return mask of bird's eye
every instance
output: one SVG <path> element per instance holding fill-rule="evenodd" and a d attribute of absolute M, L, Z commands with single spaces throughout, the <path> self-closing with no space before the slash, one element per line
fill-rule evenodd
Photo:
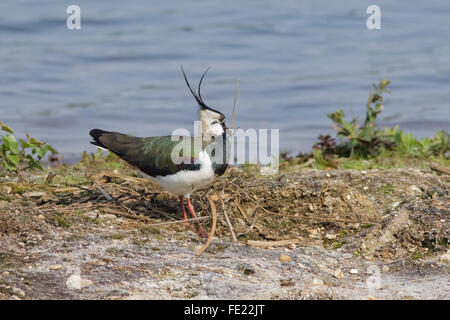
<path fill-rule="evenodd" d="M 220 123 L 216 120 L 217 121 L 214 121 L 210 124 L 216 124 Z"/>

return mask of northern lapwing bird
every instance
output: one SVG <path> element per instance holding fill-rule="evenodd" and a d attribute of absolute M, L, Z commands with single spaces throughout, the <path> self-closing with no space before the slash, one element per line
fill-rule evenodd
<path fill-rule="evenodd" d="M 201 76 L 196 94 L 192 88 L 182 67 L 182 72 L 187 86 L 199 105 L 199 119 L 201 123 L 201 137 L 158 136 L 141 138 L 116 132 L 93 129 L 89 134 L 94 139 L 91 143 L 99 147 L 109 150 L 140 171 L 145 178 L 158 183 L 165 189 L 171 193 L 178 196 L 184 220 L 187 219 L 184 203 L 186 198 L 188 212 L 194 218 L 198 217 L 190 200 L 190 195 L 194 190 L 210 184 L 214 178 L 223 174 L 227 168 L 229 146 L 226 134 L 225 116 L 220 112 L 206 105 L 201 96 L 201 84 L 208 70 Z M 208 236 L 197 219 L 199 233 L 204 239 Z M 179 151 L 181 139 L 189 147 Z M 186 149 L 188 154 L 182 154 Z"/>

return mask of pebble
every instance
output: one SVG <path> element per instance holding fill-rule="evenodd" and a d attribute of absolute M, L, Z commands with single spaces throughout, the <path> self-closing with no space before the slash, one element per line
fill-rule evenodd
<path fill-rule="evenodd" d="M 291 257 L 287 255 L 283 254 L 282 254 L 279 259 L 280 259 L 281 262 L 289 262 L 291 261 Z"/>
<path fill-rule="evenodd" d="M 334 277 L 340 280 L 341 279 L 345 276 L 344 275 L 341 269 L 336 269 L 333 274 Z"/>
<path fill-rule="evenodd" d="M 356 269 L 351 269 L 350 272 L 352 274 L 357 274 L 360 272 Z"/>
<path fill-rule="evenodd" d="M 395 201 L 392 205 L 392 208 L 396 208 L 400 203 L 398 200 L 396 203 Z"/>
<path fill-rule="evenodd" d="M 25 293 L 22 289 L 14 287 L 11 287 L 10 292 L 13 295 L 20 297 L 25 297 Z"/>
<path fill-rule="evenodd" d="M 9 206 L 9 202 L 2 200 L 0 200 L 0 209 L 3 209 Z"/>
<path fill-rule="evenodd" d="M 448 252 L 444 254 L 440 257 L 441 262 L 448 264 L 450 264 L 450 252 Z"/>
<path fill-rule="evenodd" d="M 34 192 L 28 192 L 24 193 L 25 196 L 31 198 L 39 198 L 45 195 L 46 193 L 44 192 L 36 191 Z"/>
<path fill-rule="evenodd" d="M 317 286 L 323 286 L 324 284 L 324 283 L 321 279 L 317 278 L 314 278 L 312 282 L 312 285 Z"/>
<path fill-rule="evenodd" d="M 52 270 L 53 271 L 62 269 L 64 267 L 60 264 L 58 264 L 56 265 L 51 266 L 50 265 L 49 270 Z"/>
<path fill-rule="evenodd" d="M 98 210 L 90 210 L 92 211 L 88 211 L 83 214 L 86 218 L 87 217 L 91 219 L 94 219 L 98 217 Z"/>
<path fill-rule="evenodd" d="M 42 220 L 46 219 L 45 218 L 45 216 L 41 214 L 37 216 L 39 217 L 38 218 Z"/>
<path fill-rule="evenodd" d="M 410 187 L 411 191 L 422 193 L 420 192 L 422 192 L 417 186 L 413 185 Z"/>
<path fill-rule="evenodd" d="M 387 265 L 383 265 L 385 266 L 382 266 L 381 271 L 385 273 L 388 272 L 389 272 L 390 269 L 389 268 Z"/>
<path fill-rule="evenodd" d="M 71 290 L 79 290 L 85 287 L 92 285 L 93 283 L 92 281 L 87 279 L 81 278 L 81 276 L 77 274 L 73 274 L 68 278 L 66 282 L 66 286 Z"/>
<path fill-rule="evenodd" d="M 336 239 L 336 234 L 326 234 L 326 236 L 324 236 L 328 239 L 333 240 L 331 239 Z"/>

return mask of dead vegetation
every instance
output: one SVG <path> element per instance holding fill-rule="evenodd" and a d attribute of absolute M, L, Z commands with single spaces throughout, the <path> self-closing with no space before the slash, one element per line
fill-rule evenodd
<path fill-rule="evenodd" d="M 244 243 L 254 241 L 281 241 L 295 239 L 300 245 L 317 244 L 333 250 L 347 245 L 357 255 L 395 260 L 409 256 L 417 258 L 436 251 L 446 250 L 448 243 L 449 203 L 448 186 L 449 180 L 447 176 L 413 169 L 400 169 L 361 171 L 349 170 L 333 170 L 329 171 L 305 170 L 267 177 L 250 175 L 234 167 L 224 176 L 217 179 L 213 186 L 198 190 L 193 196 L 193 203 L 201 214 L 200 221 L 209 230 L 211 226 L 211 207 L 208 199 L 212 198 L 217 209 L 217 226 L 215 236 Z M 181 213 L 174 198 L 157 185 L 135 176 L 132 169 L 115 164 L 123 173 L 116 170 L 102 170 L 104 166 L 98 166 L 99 162 L 93 158 L 78 167 L 63 166 L 42 177 L 28 176 L 5 178 L 0 190 L 0 232 L 2 236 L 17 235 L 27 240 L 27 236 L 38 234 L 42 238 L 49 234 L 53 227 L 82 232 L 84 228 L 93 228 L 106 215 L 120 216 L 130 221 L 126 228 L 136 228 L 149 230 L 161 237 L 161 232 L 167 232 L 181 239 L 187 230 L 181 222 Z"/>

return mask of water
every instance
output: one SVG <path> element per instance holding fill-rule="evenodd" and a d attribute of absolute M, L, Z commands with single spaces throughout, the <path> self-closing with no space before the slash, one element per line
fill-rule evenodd
<path fill-rule="evenodd" d="M 205 80 L 202 92 L 206 103 L 220 110 L 228 117 L 230 126 L 236 79 L 240 79 L 235 125 L 244 128 L 280 128 L 280 150 L 308 151 L 320 133 L 333 133 L 327 114 L 341 107 L 348 113 L 363 117 L 370 86 L 384 77 L 390 78 L 392 93 L 386 98 L 381 125 L 397 125 L 419 137 L 433 135 L 437 129 L 450 129 L 450 5 L 447 0 L 425 1 L 380 1 L 382 30 L 368 30 L 366 26 L 366 8 L 374 1 L 338 1 L 325 3 L 318 1 L 172 1 L 113 1 L 109 0 L 43 1 L 1 0 L 0 8 L 0 120 L 11 126 L 18 136 L 24 136 L 26 132 L 53 145 L 66 159 L 77 158 L 83 150 L 96 151 L 89 143 L 88 131 L 93 127 L 143 136 L 170 134 L 173 129 L 181 127 L 192 130 L 192 120 L 196 118 L 197 107 L 181 76 L 180 65 L 184 67 L 194 84 L 208 65 L 212 67 Z M 71 4 L 80 5 L 82 15 L 82 30 L 66 29 L 66 7 Z"/>

